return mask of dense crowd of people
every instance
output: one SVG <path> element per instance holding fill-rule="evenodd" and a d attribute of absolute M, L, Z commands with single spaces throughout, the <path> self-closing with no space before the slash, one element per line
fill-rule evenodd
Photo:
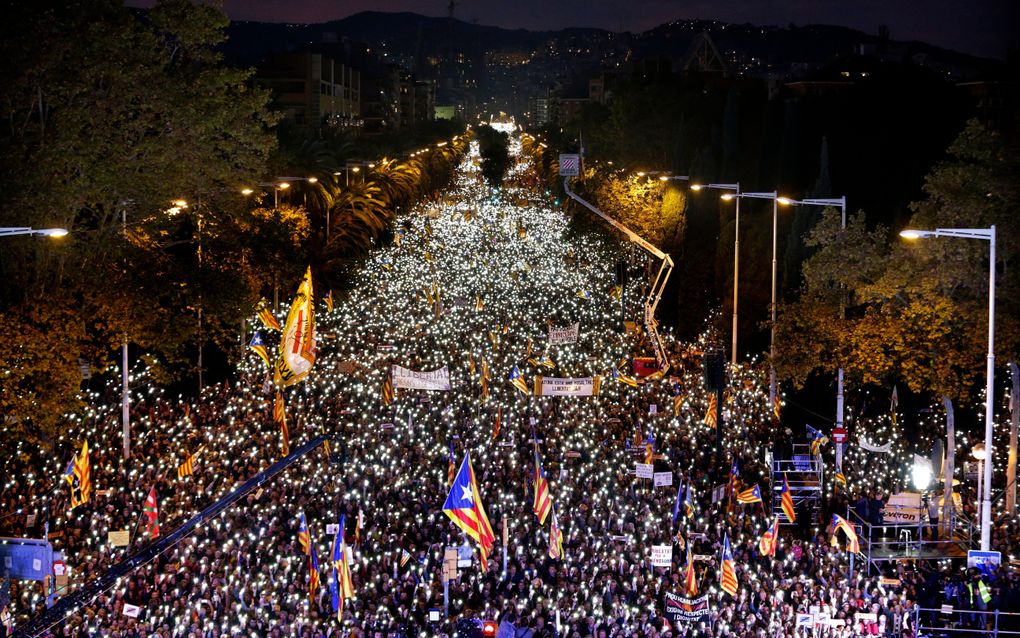
<path fill-rule="evenodd" d="M 730 368 L 720 415 L 722 448 L 718 450 L 700 365 L 704 343 L 683 344 L 663 334 L 670 370 L 641 380 L 629 362 L 652 354 L 649 333 L 620 325 L 620 304 L 638 322 L 646 284 L 638 277 L 619 295 L 612 265 L 624 258 L 636 272 L 651 266 L 644 257 L 607 236 L 574 228 L 564 213 L 545 204 L 520 153 L 503 190 L 482 184 L 474 151 L 444 201 L 417 209 L 401 223 L 394 244 L 380 249 L 317 320 L 318 356 L 310 378 L 284 390 L 291 448 L 321 433 L 331 440 L 302 458 L 52 628 L 52 635 L 213 637 L 229 635 L 374 638 L 474 632 L 472 619 L 497 621 L 499 637 L 853 636 L 917 636 L 917 622 L 975 628 L 992 621 L 987 617 L 916 614 L 914 608 L 1020 611 L 1020 580 L 1008 561 L 1019 540 L 1017 520 L 998 519 L 994 547 L 1006 552 L 999 570 L 965 570 L 960 560 L 869 562 L 858 554 L 852 575 L 846 539 L 828 528 L 834 513 L 880 523 L 882 493 L 902 487 L 893 473 L 820 490 L 816 508 L 800 502 L 796 524 L 781 526 L 775 556 L 762 556 L 758 542 L 773 520 L 771 458 L 787 458 L 803 434 L 777 425 L 759 361 Z M 238 367 L 236 380 L 205 389 L 198 398 L 171 397 L 153 385 L 135 388 L 131 458 L 122 459 L 117 396 L 103 390 L 87 396 L 88 408 L 70 418 L 52 452 L 21 444 L 1 461 L 0 534 L 39 538 L 45 525 L 71 571 L 57 598 L 155 540 L 143 507 L 154 488 L 162 536 L 284 455 L 269 369 L 252 353 Z M 442 512 L 451 473 L 468 451 L 496 538 L 488 571 L 481 571 L 478 551 Z M 46 595 L 38 582 L 11 581 L 0 595 L 7 631 L 46 609 Z M 534 376 L 601 379 L 598 396 L 554 397 L 526 394 L 506 380 L 517 367 L 530 389 Z M 401 390 L 389 404 L 381 392 L 390 363 L 421 371 L 448 368 L 450 391 Z M 343 514 L 355 595 L 335 614 L 330 595 L 332 533 Z M 562 557 L 550 558 L 550 526 L 533 513 L 536 450 L 564 538 Z M 693 560 L 697 598 L 707 593 L 705 614 L 687 621 L 670 620 L 665 613 L 665 593 L 684 594 L 688 555 Z M 89 443 L 92 496 L 71 510 L 64 467 L 86 439 Z M 472 558 L 447 585 L 448 619 L 435 620 L 429 610 L 444 610 L 443 556 L 449 546 Z M 309 562 L 297 537 L 303 513 L 320 563 L 321 585 L 311 592 Z M 738 588 L 734 596 L 719 587 L 720 554 L 725 536 L 732 545 Z M 650 452 L 656 473 L 671 472 L 671 485 L 658 487 L 634 471 Z M 577 342 L 548 345 L 548 329 L 579 324 Z M 670 567 L 651 567 L 652 545 L 673 547 Z M 734 493 L 759 485 L 763 503 L 737 504 Z M 128 530 L 130 545 L 113 547 L 108 533 Z M 678 486 L 690 486 L 690 509 L 678 506 Z M 193 474 L 179 478 L 178 466 L 193 455 Z M 268 344 L 276 333 L 261 329 Z"/>

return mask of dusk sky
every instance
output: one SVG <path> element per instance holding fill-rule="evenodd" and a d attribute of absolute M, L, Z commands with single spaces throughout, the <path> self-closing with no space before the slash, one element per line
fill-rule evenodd
<path fill-rule="evenodd" d="M 894 39 L 905 40 L 915 39 L 973 54 L 1003 58 L 1011 41 L 1015 41 L 1017 11 L 1013 0 L 628 0 L 463 0 L 456 3 L 455 18 L 508 28 L 544 30 L 573 26 L 593 27 L 636 32 L 676 19 L 709 18 L 731 22 L 776 25 L 821 23 L 843 25 L 874 34 L 881 23 L 888 26 Z M 277 22 L 326 22 L 366 10 L 394 12 L 407 11 L 434 16 L 447 15 L 448 0 L 222 0 L 231 19 Z M 154 0 L 128 0 L 129 5 L 150 7 Z"/>

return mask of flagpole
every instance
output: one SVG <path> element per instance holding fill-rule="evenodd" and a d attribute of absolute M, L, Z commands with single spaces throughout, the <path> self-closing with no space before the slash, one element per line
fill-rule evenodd
<path fill-rule="evenodd" d="M 444 575 L 443 580 L 444 608 L 444 617 L 449 619 L 449 581 Z"/>

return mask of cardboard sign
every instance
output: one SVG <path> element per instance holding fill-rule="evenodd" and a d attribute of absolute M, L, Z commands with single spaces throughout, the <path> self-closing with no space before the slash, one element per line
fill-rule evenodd
<path fill-rule="evenodd" d="M 649 407 L 648 413 L 651 415 L 657 414 L 657 405 L 655 404 L 650 404 Z"/>
<path fill-rule="evenodd" d="M 127 603 L 124 603 L 122 610 L 123 615 L 134 618 L 136 618 L 140 615 L 141 611 L 141 607 Z"/>
<path fill-rule="evenodd" d="M 671 567 L 672 563 L 672 545 L 653 545 L 651 548 L 651 565 L 654 567 Z"/>
<path fill-rule="evenodd" d="M 326 534 L 336 535 L 339 530 L 339 523 L 335 524 L 327 524 L 325 528 Z"/>
<path fill-rule="evenodd" d="M 636 474 L 637 478 L 649 479 L 653 479 L 654 472 L 652 464 L 638 463 L 635 464 Z"/>
<path fill-rule="evenodd" d="M 447 547 L 444 551 L 444 555 L 442 573 L 443 582 L 447 582 L 456 579 L 458 576 L 457 564 L 458 560 L 458 550 L 454 547 Z"/>
<path fill-rule="evenodd" d="M 657 472 L 653 474 L 654 485 L 655 487 L 666 486 L 672 486 L 672 472 Z"/>
<path fill-rule="evenodd" d="M 726 495 L 727 485 L 722 485 L 716 487 L 712 489 L 712 502 L 714 503 L 722 501 Z"/>
<path fill-rule="evenodd" d="M 891 578 L 881 577 L 879 583 L 880 585 L 887 586 L 898 586 L 901 584 L 901 580 L 897 578 Z"/>
<path fill-rule="evenodd" d="M 579 335 L 579 322 L 570 326 L 562 327 L 555 327 L 550 325 L 548 329 L 548 341 L 549 345 L 559 345 L 572 344 L 577 342 Z"/>
<path fill-rule="evenodd" d="M 814 615 L 810 613 L 798 613 L 796 617 L 796 628 L 807 627 L 813 627 L 814 623 Z"/>
<path fill-rule="evenodd" d="M 877 622 L 877 614 L 873 613 L 857 612 L 855 617 L 858 622 L 863 622 L 872 623 Z"/>
<path fill-rule="evenodd" d="M 108 542 L 113 547 L 124 547 L 130 545 L 130 534 L 128 530 L 121 530 L 119 531 L 112 531 L 108 532 Z"/>

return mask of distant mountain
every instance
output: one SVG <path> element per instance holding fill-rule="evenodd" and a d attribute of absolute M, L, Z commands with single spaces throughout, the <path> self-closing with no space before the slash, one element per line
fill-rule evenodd
<path fill-rule="evenodd" d="M 884 41 L 878 36 L 839 26 L 817 25 L 778 27 L 699 20 L 682 20 L 664 24 L 639 34 L 618 34 L 598 29 L 574 28 L 555 31 L 512 30 L 469 23 L 456 19 L 424 16 L 408 12 L 394 13 L 367 11 L 340 20 L 316 24 L 233 22 L 228 29 L 229 40 L 222 48 L 229 62 L 243 66 L 255 65 L 269 53 L 292 50 L 321 43 L 363 42 L 370 47 L 379 47 L 396 56 L 425 56 L 455 50 L 471 57 L 498 50 L 532 51 L 545 45 L 566 49 L 587 46 L 595 60 L 614 54 L 627 59 L 657 56 L 681 60 L 696 35 L 707 31 L 720 51 L 780 72 L 801 66 L 820 66 L 837 56 L 853 54 L 863 46 L 870 52 L 903 59 L 918 59 L 958 76 L 970 76 L 998 68 L 1001 63 L 918 42 Z"/>
<path fill-rule="evenodd" d="M 429 53 L 454 47 L 463 49 L 465 53 L 483 53 L 487 50 L 513 48 L 533 48 L 552 37 L 569 31 L 571 35 L 607 33 L 596 29 L 572 29 L 561 32 L 537 32 L 520 29 L 513 30 L 467 23 L 456 19 L 429 17 L 407 12 L 390 13 L 366 11 L 336 21 L 314 24 L 296 24 L 245 22 L 232 22 L 227 32 L 229 40 L 223 49 L 229 61 L 236 64 L 247 65 L 253 64 L 269 53 L 296 49 L 306 45 L 345 39 L 364 42 L 372 46 L 385 45 L 388 51 L 412 55 L 420 51 Z"/>

